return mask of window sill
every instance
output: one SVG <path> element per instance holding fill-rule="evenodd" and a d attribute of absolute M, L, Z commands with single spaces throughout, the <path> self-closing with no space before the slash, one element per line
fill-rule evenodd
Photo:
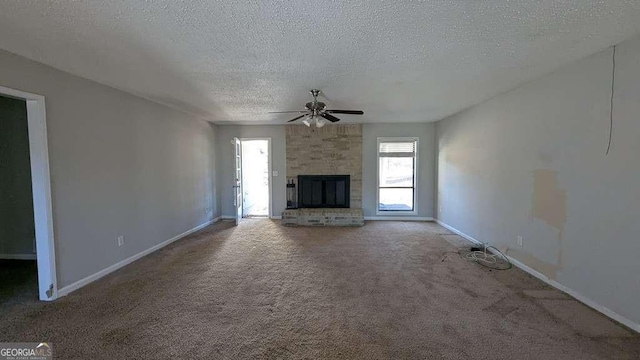
<path fill-rule="evenodd" d="M 377 210 L 375 215 L 394 216 L 404 216 L 411 215 L 418 216 L 417 211 L 385 211 Z"/>

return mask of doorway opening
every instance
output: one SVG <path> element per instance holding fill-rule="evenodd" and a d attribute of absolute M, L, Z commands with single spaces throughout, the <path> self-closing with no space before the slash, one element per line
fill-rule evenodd
<path fill-rule="evenodd" d="M 26 101 L 0 95 L 0 305 L 10 302 L 20 302 L 38 299 L 35 230 L 33 214 L 33 200 L 31 188 L 31 179 Z"/>
<path fill-rule="evenodd" d="M 37 299 L 49 301 L 58 298 L 56 277 L 49 165 L 46 124 L 45 100 L 43 96 L 29 93 L 0 86 L 0 176 L 0 267 L 2 271 L 0 294 L 0 302 Z"/>
<path fill-rule="evenodd" d="M 242 202 L 242 215 L 244 218 L 251 217 L 271 217 L 270 175 L 271 171 L 270 150 L 270 139 L 241 139 L 242 151 L 241 150 L 242 164 L 242 189 L 243 193 Z"/>

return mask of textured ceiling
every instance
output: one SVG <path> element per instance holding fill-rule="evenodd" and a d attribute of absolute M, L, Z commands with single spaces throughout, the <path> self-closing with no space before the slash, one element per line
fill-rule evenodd
<path fill-rule="evenodd" d="M 284 123 L 291 115 L 268 115 L 267 111 L 299 109 L 309 100 L 308 89 L 322 89 L 329 107 L 363 109 L 366 116 L 340 116 L 346 121 L 381 122 L 435 121 L 604 48 L 640 32 L 640 0 L 571 1 L 513 0 L 458 0 L 417 2 L 399 1 L 250 1 L 168 0 L 88 1 L 0 0 L 0 48 L 78 75 L 196 114 L 213 122 Z"/>

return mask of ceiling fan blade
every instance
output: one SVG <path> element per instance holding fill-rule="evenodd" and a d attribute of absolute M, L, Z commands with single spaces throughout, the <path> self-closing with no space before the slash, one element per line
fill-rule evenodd
<path fill-rule="evenodd" d="M 292 122 L 297 120 L 307 115 L 305 114 L 300 116 L 299 116 L 293 119 L 288 121 L 288 122 Z"/>
<path fill-rule="evenodd" d="M 319 115 L 326 119 L 332 122 L 336 122 L 341 120 L 340 119 L 330 114 L 326 113 L 323 113 Z"/>
<path fill-rule="evenodd" d="M 346 114 L 359 115 L 363 115 L 364 113 L 363 111 L 359 110 L 326 110 L 327 113 Z"/>
<path fill-rule="evenodd" d="M 272 112 L 268 112 L 269 114 L 284 113 L 306 113 L 309 111 L 307 110 L 299 110 L 297 111 L 286 111 Z"/>

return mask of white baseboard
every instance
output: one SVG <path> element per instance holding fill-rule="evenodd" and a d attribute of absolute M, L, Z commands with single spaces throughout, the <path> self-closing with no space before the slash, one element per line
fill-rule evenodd
<path fill-rule="evenodd" d="M 65 296 L 74 291 L 113 272 L 139 259 L 176 241 L 201 229 L 217 221 L 218 217 L 214 219 L 206 222 L 194 228 L 180 234 L 172 238 L 154 246 L 139 253 L 119 262 L 93 274 L 60 289 L 57 292 L 58 297 Z"/>
<path fill-rule="evenodd" d="M 434 221 L 434 218 L 430 217 L 426 217 L 404 216 L 365 216 L 363 220 L 371 220 L 375 221 L 377 220 L 402 221 Z M 220 217 L 223 220 L 229 220 L 236 218 L 232 215 L 224 215 Z M 270 219 L 280 220 L 283 216 L 279 216 L 271 216 Z"/>
<path fill-rule="evenodd" d="M 549 278 L 536 270 L 522 263 L 518 260 L 508 255 L 506 255 L 513 265 L 546 283 L 561 291 L 610 318 L 618 322 L 639 333 L 640 333 L 640 324 L 624 317 L 612 310 L 596 302 L 590 298 L 554 280 Z M 483 244 L 480 241 L 436 219 L 435 221 L 442 226 L 468 240 L 476 244 Z"/>
<path fill-rule="evenodd" d="M 577 300 L 605 315 L 618 322 L 621 323 L 635 331 L 640 333 L 640 324 L 634 322 L 620 315 L 608 308 L 599 304 L 590 298 L 579 293 L 563 285 L 555 280 L 549 278 L 532 268 L 524 264 L 512 257 L 507 255 L 512 264 L 524 271 L 541 280 L 561 291 L 566 293 Z"/>
<path fill-rule="evenodd" d="M 405 216 L 366 216 L 365 215 L 364 220 L 371 221 L 432 221 L 435 220 L 431 217 L 427 217 Z"/>
<path fill-rule="evenodd" d="M 484 244 L 483 243 L 476 239 L 444 223 L 437 219 L 434 220 L 440 225 L 457 234 L 471 242 L 480 245 Z"/>
<path fill-rule="evenodd" d="M 220 215 L 219 217 L 217 217 L 211 220 L 211 223 L 215 223 L 223 219 L 222 218 Z"/>
<path fill-rule="evenodd" d="M 37 255 L 35 254 L 0 254 L 0 259 L 13 260 L 35 260 L 37 259 Z"/>
<path fill-rule="evenodd" d="M 223 220 L 231 220 L 235 219 L 235 216 L 231 215 L 224 215 L 220 217 Z M 282 216 L 272 216 L 270 217 L 264 217 L 266 218 L 275 219 L 277 220 L 282 219 Z"/>
<path fill-rule="evenodd" d="M 231 215 L 224 215 L 220 217 L 222 218 L 220 219 L 225 220 L 231 220 L 235 219 L 235 216 Z M 282 219 L 282 216 L 273 216 L 269 217 L 264 217 L 262 218 L 278 219 Z"/>

